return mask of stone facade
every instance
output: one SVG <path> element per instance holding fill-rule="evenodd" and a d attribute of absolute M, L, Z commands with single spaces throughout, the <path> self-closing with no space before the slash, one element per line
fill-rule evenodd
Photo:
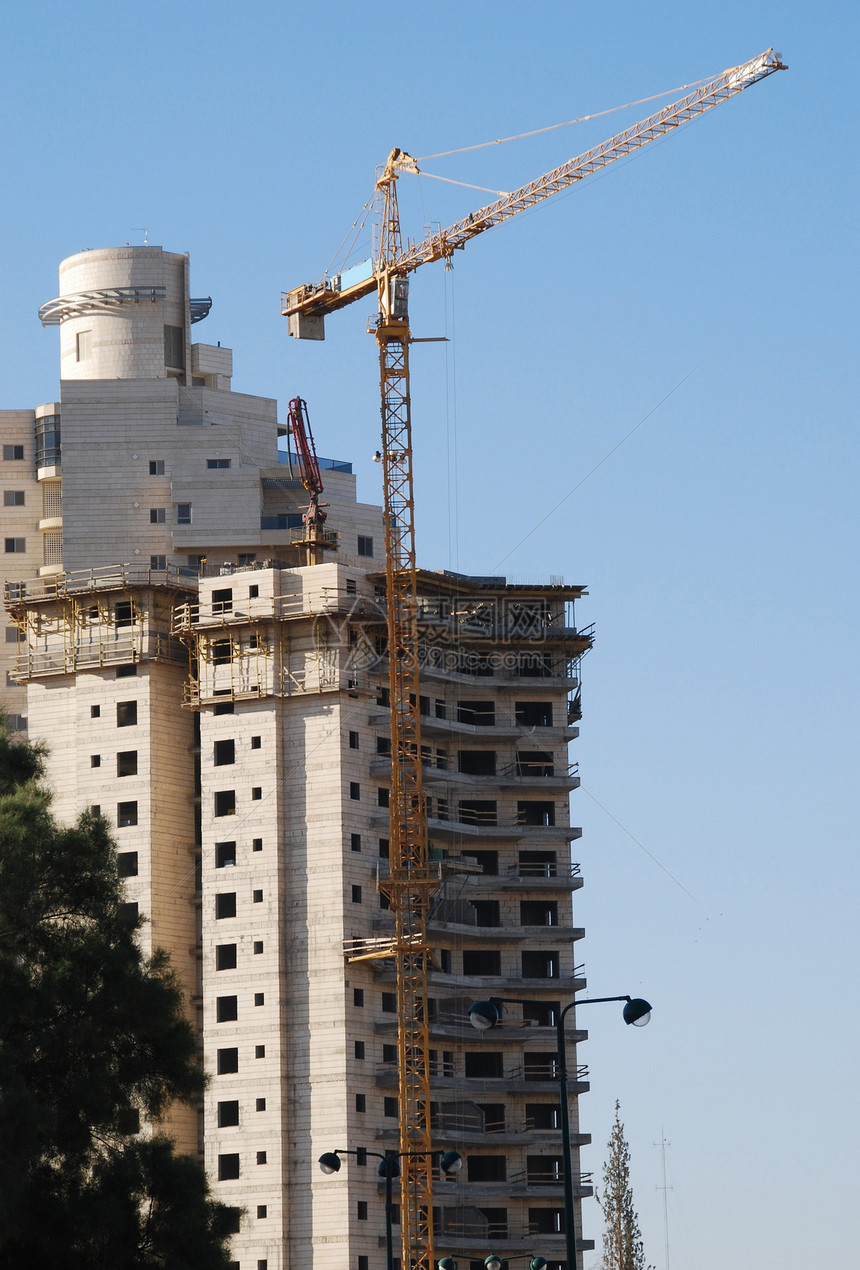
<path fill-rule="evenodd" d="M 51 747 L 49 774 L 61 819 L 97 805 L 115 828 L 128 897 L 146 917 L 144 943 L 168 948 L 185 988 L 211 1082 L 200 1113 L 178 1109 L 169 1123 L 183 1149 L 202 1153 L 217 1196 L 245 1210 L 233 1246 L 240 1270 L 370 1270 L 384 1255 L 383 1198 L 373 1153 L 398 1148 L 394 962 L 364 956 L 394 931 L 378 885 L 388 868 L 390 758 L 381 509 L 357 503 L 349 463 L 325 465 L 326 541 L 322 563 L 307 564 L 299 468 L 279 458 L 276 402 L 231 392 L 231 350 L 190 342 L 190 328 L 209 302 L 190 299 L 187 258 L 148 247 L 81 253 L 61 266 L 61 296 L 42 307 L 43 321 L 61 326 L 60 402 L 3 414 L 3 487 L 25 495 L 3 504 L 7 536 L 26 545 L 6 554 L 8 709 Z M 489 1250 L 513 1257 L 541 1253 L 554 1268 L 565 1262 L 553 1018 L 585 981 L 577 961 L 572 899 L 582 880 L 571 860 L 568 794 L 578 783 L 567 749 L 577 734 L 579 660 L 591 643 L 572 618 L 582 588 L 509 586 L 504 579 L 421 572 L 422 746 L 432 858 L 438 874 L 428 1008 L 434 1147 L 458 1149 L 465 1161 L 456 1182 L 439 1180 L 433 1193 L 437 1252 L 480 1267 Z M 487 996 L 521 998 L 490 1032 L 474 1032 L 466 1017 L 470 1001 Z M 575 1095 L 588 1087 L 569 1028 L 575 1170 L 581 1143 Z M 334 1148 L 370 1151 L 366 1162 L 352 1154 L 336 1178 L 320 1173 L 316 1159 Z M 61 558 L 45 560 L 48 534 L 61 535 Z"/>

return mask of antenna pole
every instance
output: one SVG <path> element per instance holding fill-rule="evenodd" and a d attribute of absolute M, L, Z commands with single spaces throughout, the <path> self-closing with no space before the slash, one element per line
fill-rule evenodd
<path fill-rule="evenodd" d="M 662 1174 L 662 1185 L 655 1188 L 663 1192 L 664 1244 L 664 1270 L 669 1270 L 670 1265 L 669 1252 L 668 1200 L 668 1190 L 674 1188 L 667 1186 L 666 1173 L 666 1147 L 671 1145 L 665 1138 L 664 1130 L 661 1130 L 661 1142 L 653 1144 L 661 1148 Z"/>

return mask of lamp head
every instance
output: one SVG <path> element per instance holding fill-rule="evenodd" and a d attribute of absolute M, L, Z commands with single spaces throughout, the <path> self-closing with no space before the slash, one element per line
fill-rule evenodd
<path fill-rule="evenodd" d="M 650 1021 L 652 1008 L 646 1000 L 637 998 L 637 999 L 628 1000 L 623 1009 L 623 1016 L 625 1023 L 642 1027 Z"/>
<path fill-rule="evenodd" d="M 389 1153 L 379 1162 L 377 1169 L 378 1176 L 382 1178 L 398 1178 L 401 1172 L 399 1162 L 395 1154 Z"/>
<path fill-rule="evenodd" d="M 490 1254 L 485 1258 L 484 1263 L 485 1270 L 501 1270 L 503 1262 L 499 1256 L 495 1254 Z"/>
<path fill-rule="evenodd" d="M 438 1270 L 457 1270 L 457 1263 L 455 1259 L 449 1256 L 450 1257 L 443 1257 L 437 1262 Z"/>
<path fill-rule="evenodd" d="M 473 1003 L 469 1008 L 468 1012 L 470 1021 L 473 1027 L 480 1031 L 487 1030 L 497 1024 L 500 1018 L 500 1012 L 498 1006 L 491 1000 L 484 1000 Z"/>
<path fill-rule="evenodd" d="M 546 1270 L 547 1264 L 546 1260 L 541 1256 L 536 1256 L 530 1260 L 529 1266 L 529 1270 Z"/>
<path fill-rule="evenodd" d="M 446 1177 L 453 1179 L 460 1170 L 463 1162 L 461 1155 L 452 1149 L 443 1153 L 440 1158 L 439 1163 L 440 1169 Z"/>
<path fill-rule="evenodd" d="M 336 1173 L 340 1170 L 342 1161 L 339 1156 L 332 1152 L 326 1152 L 319 1159 L 319 1165 L 323 1173 L 329 1175 Z"/>

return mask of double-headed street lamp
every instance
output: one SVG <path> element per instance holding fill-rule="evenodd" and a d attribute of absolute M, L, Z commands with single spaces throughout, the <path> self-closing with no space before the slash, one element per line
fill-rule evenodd
<path fill-rule="evenodd" d="M 506 1261 L 519 1260 L 527 1260 L 529 1264 L 529 1270 L 546 1270 L 547 1266 L 546 1259 L 539 1255 L 535 1256 L 528 1254 L 524 1257 L 501 1258 L 496 1254 L 490 1254 L 484 1260 L 483 1264 L 486 1270 L 501 1270 Z M 437 1262 L 438 1270 L 457 1270 L 457 1261 L 452 1257 L 444 1257 Z"/>
<path fill-rule="evenodd" d="M 388 1270 L 394 1270 L 392 1219 L 392 1181 L 400 1176 L 399 1160 L 404 1156 L 427 1155 L 439 1155 L 439 1166 L 446 1178 L 454 1179 L 462 1166 L 462 1158 L 458 1152 L 451 1150 L 442 1152 L 434 1151 L 429 1153 L 388 1151 L 380 1153 L 363 1149 L 352 1150 L 339 1148 L 334 1151 L 324 1153 L 319 1159 L 319 1164 L 323 1173 L 330 1175 L 339 1171 L 341 1167 L 341 1156 L 352 1155 L 365 1157 L 369 1155 L 380 1160 L 377 1170 L 378 1176 L 385 1180 L 386 1265 Z"/>
<path fill-rule="evenodd" d="M 623 995 L 603 998 L 593 998 L 570 1002 L 556 1015 L 557 1056 L 564 1193 L 565 1239 L 567 1270 L 577 1270 L 573 1175 L 570 1154 L 570 1136 L 566 1050 L 564 1024 L 567 1013 L 577 1005 L 624 1001 L 623 1018 L 625 1023 L 642 1027 L 650 1021 L 652 1006 L 643 999 Z M 520 998 L 494 998 L 476 1002 L 469 1007 L 469 1017 L 472 1024 L 478 1031 L 485 1031 L 499 1023 L 502 1016 L 501 1004 L 533 1004 Z"/>

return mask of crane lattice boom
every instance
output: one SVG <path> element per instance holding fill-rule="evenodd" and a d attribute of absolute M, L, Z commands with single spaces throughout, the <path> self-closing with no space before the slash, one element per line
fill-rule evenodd
<path fill-rule="evenodd" d="M 701 114 L 784 66 L 770 48 L 758 57 L 729 70 L 631 128 L 418 243 L 402 245 L 397 198 L 397 178 L 403 172 L 419 172 L 415 159 L 399 150 L 393 150 L 376 181 L 379 245 L 376 260 L 314 284 L 297 287 L 282 297 L 282 313 L 289 318 L 290 334 L 300 338 L 323 339 L 324 316 L 376 291 L 379 310 L 372 327 L 378 346 L 381 400 L 392 775 L 390 801 L 390 875 L 378 885 L 388 895 L 395 922 L 395 934 L 384 954 L 396 959 L 403 1270 L 434 1270 L 430 1096 L 427 1014 L 428 921 L 432 896 L 438 884 L 429 866 L 426 808 L 422 787 L 418 625 L 409 366 L 408 274 L 427 262 L 448 259 L 471 238 L 537 204 Z"/>
<path fill-rule="evenodd" d="M 451 258 L 454 251 L 462 249 L 471 238 L 552 196 L 709 110 L 776 71 L 787 69 L 771 48 L 744 64 L 727 70 L 689 94 L 615 136 L 505 196 L 418 242 L 397 250 L 395 256 L 368 265 L 365 276 L 352 281 L 353 270 L 291 290 L 282 297 L 283 315 L 323 316 L 377 291 L 380 271 L 388 268 L 403 276 L 425 263 Z M 379 182 L 394 180 L 399 172 L 420 173 L 417 163 L 407 153 L 393 150 Z M 291 334 L 299 334 L 299 323 L 291 325 Z"/>

